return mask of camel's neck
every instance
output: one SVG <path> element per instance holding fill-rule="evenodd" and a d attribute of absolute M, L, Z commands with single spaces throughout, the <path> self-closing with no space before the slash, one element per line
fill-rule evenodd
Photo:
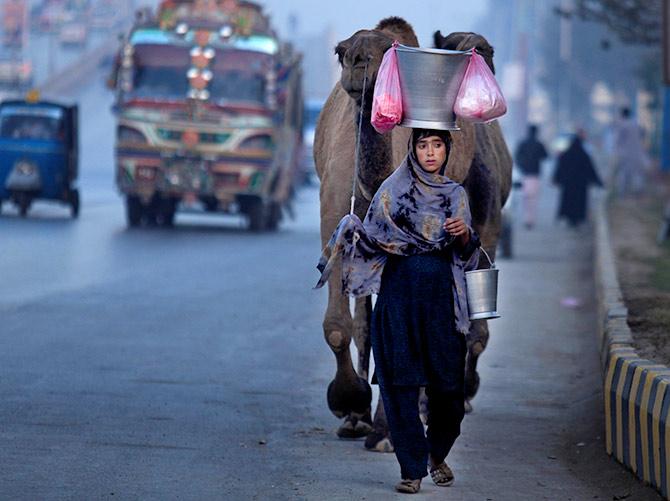
<path fill-rule="evenodd" d="M 392 164 L 392 142 L 390 133 L 384 135 L 377 133 L 370 123 L 371 117 L 371 109 L 367 106 L 363 113 L 363 121 L 361 129 L 358 182 L 361 184 L 362 192 L 367 195 L 372 196 L 377 190 L 381 184 L 393 171 L 394 167 Z M 358 126 L 359 113 L 356 113 L 356 125 Z"/>

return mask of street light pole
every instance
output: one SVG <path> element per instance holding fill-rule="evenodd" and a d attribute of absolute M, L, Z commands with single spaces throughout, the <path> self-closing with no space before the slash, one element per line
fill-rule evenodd
<path fill-rule="evenodd" d="M 558 128 L 566 130 L 571 119 L 571 77 L 570 73 L 571 69 L 572 47 L 572 26 L 573 4 L 572 0 L 561 0 L 560 7 L 562 14 L 559 23 L 559 58 L 563 67 L 563 75 L 559 82 L 559 106 L 558 115 L 559 121 Z"/>
<path fill-rule="evenodd" d="M 663 111 L 661 151 L 661 169 L 664 171 L 670 171 L 670 4 L 670 0 L 663 0 L 663 49 L 662 47 L 664 64 L 663 71 L 664 86 L 663 99 Z"/>

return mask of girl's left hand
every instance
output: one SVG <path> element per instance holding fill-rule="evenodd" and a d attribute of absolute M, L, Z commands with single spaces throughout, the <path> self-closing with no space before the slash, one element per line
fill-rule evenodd
<path fill-rule="evenodd" d="M 469 231 L 467 226 L 462 218 L 447 218 L 443 226 L 446 231 L 451 235 L 455 237 L 461 237 L 469 233 Z"/>

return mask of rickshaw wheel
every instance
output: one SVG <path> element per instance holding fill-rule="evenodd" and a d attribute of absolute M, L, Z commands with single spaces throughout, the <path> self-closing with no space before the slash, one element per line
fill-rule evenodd
<path fill-rule="evenodd" d="M 127 196 L 126 201 L 126 209 L 127 223 L 129 227 L 136 227 L 140 225 L 143 211 L 142 209 L 142 205 L 138 197 L 132 196 Z"/>
<path fill-rule="evenodd" d="M 70 192 L 70 200 L 71 214 L 72 218 L 76 219 L 79 215 L 80 205 L 80 198 L 79 191 L 76 189 Z"/>
<path fill-rule="evenodd" d="M 31 204 L 31 200 L 29 196 L 25 194 L 21 194 L 17 201 L 19 212 L 20 217 L 26 217 Z"/>

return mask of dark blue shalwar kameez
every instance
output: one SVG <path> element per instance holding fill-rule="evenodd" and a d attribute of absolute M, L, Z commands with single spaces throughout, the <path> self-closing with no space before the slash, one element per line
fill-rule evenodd
<path fill-rule="evenodd" d="M 465 336 L 456 330 L 454 312 L 451 259 L 452 247 L 442 251 L 410 256 L 389 256 L 383 272 L 381 286 L 372 316 L 371 337 L 377 378 L 397 458 L 400 464 L 402 479 L 418 479 L 427 476 L 428 454 L 438 464 L 443 462 L 460 433 L 460 425 L 464 416 L 464 378 L 466 347 Z M 428 400 L 428 428 L 426 437 L 419 415 L 418 405 L 419 391 L 422 386 L 426 388 Z M 472 252 L 475 247 L 472 241 L 462 253 Z"/>

